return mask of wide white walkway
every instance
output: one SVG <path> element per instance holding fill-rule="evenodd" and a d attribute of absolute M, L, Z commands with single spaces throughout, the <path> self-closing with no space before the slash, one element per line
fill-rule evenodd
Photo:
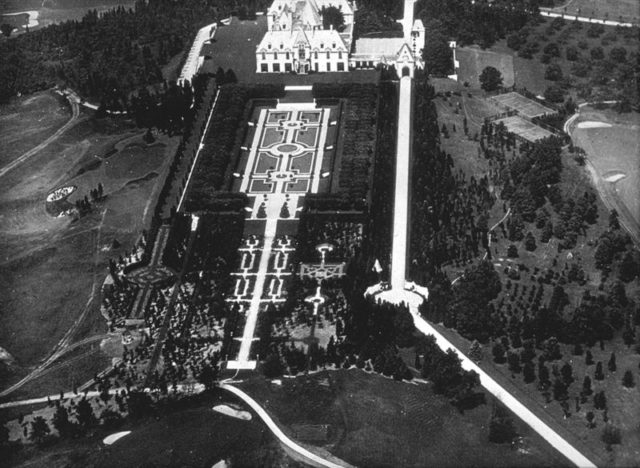
<path fill-rule="evenodd" d="M 394 216 L 392 250 L 391 285 L 392 289 L 404 289 L 406 277 L 406 265 L 408 233 L 408 214 L 410 207 L 409 199 L 410 173 L 412 126 L 412 79 L 408 76 L 400 78 L 400 92 L 399 107 L 395 185 Z"/>

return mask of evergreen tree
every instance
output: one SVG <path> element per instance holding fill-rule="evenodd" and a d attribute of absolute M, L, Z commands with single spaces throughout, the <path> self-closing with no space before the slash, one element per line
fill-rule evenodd
<path fill-rule="evenodd" d="M 615 372 L 617 368 L 615 352 L 612 352 L 610 358 L 608 362 L 608 368 L 610 372 Z"/>
<path fill-rule="evenodd" d="M 626 370 L 623 377 L 622 382 L 623 385 L 628 388 L 632 388 L 636 385 L 635 384 L 634 378 L 632 373 L 630 370 Z"/>
<path fill-rule="evenodd" d="M 594 375 L 595 379 L 600 381 L 604 380 L 605 375 L 604 377 L 602 362 L 600 361 L 597 361 L 595 373 Z"/>
<path fill-rule="evenodd" d="M 612 445 L 621 443 L 621 435 L 620 430 L 616 427 L 610 424 L 606 424 L 603 430 L 602 436 L 602 440 L 605 444 L 608 451 L 612 451 Z"/>
<path fill-rule="evenodd" d="M 506 410 L 496 405 L 493 408 L 491 419 L 489 425 L 489 441 L 495 443 L 510 443 L 517 435 L 512 419 L 509 415 Z"/>
<path fill-rule="evenodd" d="M 75 410 L 76 414 L 76 418 L 79 424 L 82 428 L 86 429 L 95 425 L 97 421 L 92 407 L 90 403 L 86 398 L 82 398 L 78 403 Z"/>
<path fill-rule="evenodd" d="M 589 396 L 593 393 L 591 381 L 590 377 L 586 374 L 583 381 L 582 392 L 585 396 Z"/>
<path fill-rule="evenodd" d="M 535 239 L 532 233 L 529 231 L 525 237 L 524 245 L 525 245 L 526 250 L 530 251 L 534 251 L 536 248 L 536 244 Z"/>
<path fill-rule="evenodd" d="M 595 364 L 594 363 L 593 356 L 591 350 L 587 350 L 586 353 L 585 359 L 585 363 L 587 366 Z"/>
<path fill-rule="evenodd" d="M 492 352 L 495 363 L 502 364 L 506 362 L 505 355 L 505 350 L 501 343 L 497 342 L 493 345 Z"/>
<path fill-rule="evenodd" d="M 53 425 L 55 429 L 59 432 L 61 438 L 65 438 L 73 434 L 73 423 L 69 419 L 68 410 L 61 404 L 59 404 L 53 417 Z"/>
<path fill-rule="evenodd" d="M 32 441 L 38 444 L 42 443 L 45 439 L 50 433 L 50 428 L 48 424 L 45 419 L 41 416 L 36 416 L 30 424 L 30 434 L 29 436 Z"/>
<path fill-rule="evenodd" d="M 523 372 L 524 382 L 526 383 L 530 383 L 534 382 L 536 377 L 535 375 L 535 371 L 534 364 L 530 361 L 526 361 L 523 367 Z"/>

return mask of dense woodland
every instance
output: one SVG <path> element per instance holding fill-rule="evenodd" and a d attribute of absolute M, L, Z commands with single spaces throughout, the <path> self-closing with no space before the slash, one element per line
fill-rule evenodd
<path fill-rule="evenodd" d="M 169 0 L 137 1 L 133 9 L 118 7 L 99 16 L 92 10 L 80 21 L 68 21 L 0 42 L 0 102 L 4 102 L 18 93 L 27 93 L 50 87 L 58 83 L 67 84 L 89 100 L 104 101 L 108 109 L 127 109 L 132 93 L 150 85 L 163 84 L 162 68 L 173 57 L 187 50 L 199 28 L 227 16 L 240 5 L 236 0 L 188 0 L 177 2 Z M 254 8 L 263 7 L 267 2 L 260 0 L 244 2 Z"/>

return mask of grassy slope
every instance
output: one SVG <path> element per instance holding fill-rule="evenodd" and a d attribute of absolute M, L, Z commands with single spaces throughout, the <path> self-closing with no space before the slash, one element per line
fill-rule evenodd
<path fill-rule="evenodd" d="M 9 104 L 0 107 L 0 146 L 3 150 L 0 154 L 0 166 L 6 165 L 50 136 L 67 122 L 71 115 L 69 106 L 64 99 L 50 92 L 41 92 L 12 100 Z"/>
<path fill-rule="evenodd" d="M 84 309 L 94 284 L 98 294 L 104 277 L 107 260 L 132 245 L 150 215 L 154 190 L 161 178 L 153 175 L 160 173 L 175 150 L 177 139 L 162 138 L 153 145 L 146 146 L 141 140 L 141 132 L 125 124 L 103 121 L 84 120 L 27 162 L 4 176 L 0 194 L 0 212 L 3 222 L 0 228 L 0 273 L 2 277 L 0 307 L 1 311 L 0 344 L 17 359 L 17 377 L 26 373 L 26 366 L 32 366 L 46 356 Z M 74 197 L 83 196 L 99 182 L 103 182 L 108 198 L 102 209 L 74 223 L 67 219 L 53 219 L 44 211 L 44 198 L 51 189 L 69 183 L 79 186 Z M 98 313 L 99 297 L 97 293 L 82 330 L 73 338 L 80 339 L 95 332 L 104 333 L 104 321 Z M 103 250 L 115 237 L 123 244 L 120 251 Z M 117 151 L 108 158 L 103 158 L 113 150 Z M 148 180 L 140 180 L 149 174 Z M 9 382 L 1 382 L 2 388 Z"/>
<path fill-rule="evenodd" d="M 576 145 L 586 150 L 589 158 L 594 165 L 599 174 L 604 177 L 613 172 L 622 172 L 627 176 L 615 184 L 615 189 L 634 217 L 640 224 L 640 141 L 638 134 L 640 127 L 640 117 L 639 113 L 619 114 L 609 110 L 599 111 L 588 107 L 580 109 L 580 117 L 575 123 L 586 121 L 596 121 L 610 123 L 614 127 L 608 128 L 578 129 L 574 127 L 572 134 L 576 141 Z"/>
<path fill-rule="evenodd" d="M 322 372 L 309 377 L 300 377 L 294 380 L 285 380 L 282 387 L 271 385 L 259 378 L 243 383 L 242 387 L 258 400 L 281 425 L 291 435 L 291 424 L 330 424 L 333 434 L 325 447 L 335 455 L 356 466 L 471 466 L 481 461 L 486 466 L 556 466 L 565 462 L 545 444 L 531 435 L 526 428 L 520 428 L 525 438 L 526 453 L 512 450 L 509 446 L 501 446 L 487 443 L 487 427 L 491 409 L 490 405 L 484 405 L 460 415 L 446 400 L 433 394 L 429 386 L 398 382 L 375 375 L 369 375 L 359 370 Z"/>

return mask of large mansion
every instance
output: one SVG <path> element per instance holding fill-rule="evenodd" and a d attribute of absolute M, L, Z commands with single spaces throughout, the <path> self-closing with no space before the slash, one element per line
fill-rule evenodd
<path fill-rule="evenodd" d="M 406 24 L 402 20 L 404 36 L 395 38 L 360 38 L 352 48 L 354 22 L 355 4 L 346 0 L 275 0 L 267 12 L 268 30 L 256 50 L 257 73 L 276 73 L 341 72 L 357 68 L 372 68 L 380 64 L 387 66 L 394 65 L 399 72 L 408 64 L 412 74 L 413 66 L 422 67 L 421 56 L 425 38 L 423 23 L 418 19 L 411 25 Z M 342 12 L 344 19 L 344 27 L 341 32 L 330 27 L 324 30 L 322 16 L 323 8 L 334 7 Z"/>

